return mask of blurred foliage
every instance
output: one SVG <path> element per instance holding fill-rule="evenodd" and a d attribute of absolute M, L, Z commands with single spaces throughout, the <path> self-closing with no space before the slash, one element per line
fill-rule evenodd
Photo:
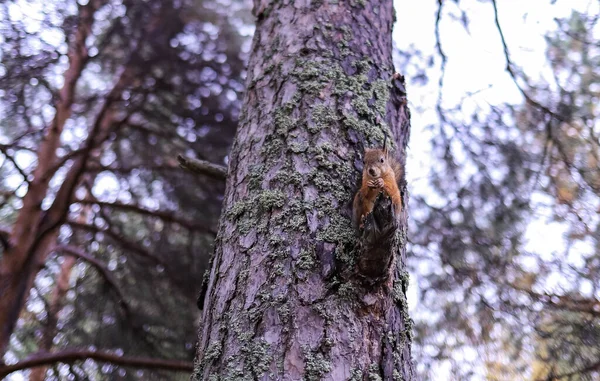
<path fill-rule="evenodd" d="M 109 101 L 114 116 L 110 133 L 86 167 L 56 244 L 75 248 L 96 260 L 96 265 L 79 256 L 74 267 L 63 266 L 66 256 L 56 250 L 48 255 L 39 272 L 4 359 L 10 363 L 43 349 L 94 348 L 135 356 L 193 360 L 198 314 L 195 303 L 211 249 L 225 184 L 180 170 L 175 157 L 180 153 L 224 165 L 237 123 L 243 89 L 244 67 L 252 27 L 248 4 L 236 1 L 166 0 L 105 0 L 96 11 L 86 44 L 88 56 L 75 88 L 75 96 L 58 151 L 58 167 L 42 207 L 49 207 L 75 158 L 80 154 L 93 124 L 99 123 L 101 107 Z M 14 0 L 0 3 L 0 227 L 9 229 L 21 207 L 35 168 L 37 149 L 55 114 L 55 104 L 69 66 L 67 52 L 76 32 L 80 12 L 87 2 Z M 124 368 L 87 361 L 53 366 L 48 369 L 47 379 L 123 379 L 156 380 L 175 377 L 175 373 Z M 55 320 L 51 313 L 57 279 L 66 270 L 69 283 Z M 126 70 L 130 78 L 122 88 L 114 87 Z M 41 341 L 50 332 L 51 348 L 43 348 Z M 98 264 L 110 274 L 110 280 L 99 269 Z"/>
<path fill-rule="evenodd" d="M 598 14 L 573 12 L 568 18 L 556 20 L 556 29 L 546 36 L 547 75 L 538 79 L 539 73 L 529 73 L 512 60 L 510 44 L 505 48 L 508 71 L 523 96 L 523 104 L 493 104 L 475 109 L 463 106 L 466 101 L 450 108 L 438 99 L 437 109 L 439 124 L 431 126 L 433 161 L 427 194 L 412 194 L 412 271 L 418 274 L 419 306 L 417 316 L 415 358 L 424 379 L 434 379 L 440 368 L 449 369 L 450 379 L 463 380 L 487 378 L 493 380 L 591 380 L 600 378 L 600 353 L 598 347 L 600 328 L 600 168 L 600 118 L 598 104 L 600 92 L 600 45 L 598 41 Z M 565 247 L 548 247 L 545 234 L 561 234 Z M 436 60 L 441 61 L 443 71 L 446 59 L 440 47 Z M 505 44 L 500 18 L 497 30 Z M 442 80 L 439 92 L 444 92 Z"/>

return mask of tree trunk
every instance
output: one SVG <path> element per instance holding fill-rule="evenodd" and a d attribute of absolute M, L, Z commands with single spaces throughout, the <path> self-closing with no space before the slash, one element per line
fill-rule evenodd
<path fill-rule="evenodd" d="M 394 138 L 403 167 L 409 132 L 409 115 L 402 77 L 393 73 L 391 32 L 394 16 L 392 2 L 382 0 L 278 2 L 255 0 L 254 8 L 257 24 L 248 70 L 247 87 L 240 124 L 231 154 L 225 199 L 207 291 L 194 378 L 205 380 L 261 379 L 276 380 L 413 380 L 414 374 L 411 359 L 411 326 L 405 295 L 408 278 L 405 268 L 406 212 L 397 224 L 386 214 L 390 201 L 380 200 L 376 206 L 395 238 L 384 254 L 370 250 L 383 233 L 365 234 L 375 222 L 369 220 L 360 239 L 351 222 L 351 201 L 359 185 L 363 148 L 382 146 L 385 134 Z M 406 204 L 405 187 L 402 183 L 403 198 Z"/>
<path fill-rule="evenodd" d="M 91 31 L 94 14 L 101 4 L 101 0 L 95 0 L 79 7 L 79 19 L 77 29 L 69 45 L 69 67 L 64 74 L 64 84 L 60 91 L 55 107 L 56 111 L 53 121 L 47 130 L 37 152 L 37 164 L 16 221 L 12 228 L 8 246 L 0 260 L 0 340 L 0 364 L 8 346 L 9 341 L 38 269 L 44 263 L 38 258 L 34 258 L 34 252 L 44 253 L 33 245 L 41 246 L 49 244 L 49 239 L 42 243 L 38 227 L 47 220 L 47 214 L 42 211 L 42 202 L 47 195 L 50 181 L 54 175 L 57 158 L 56 152 L 60 144 L 60 139 L 66 122 L 70 117 L 75 96 L 75 87 L 88 60 L 88 53 L 85 42 Z"/>
<path fill-rule="evenodd" d="M 46 312 L 47 314 L 46 320 L 38 346 L 38 353 L 50 352 L 53 346 L 53 341 L 56 336 L 59 317 L 59 314 L 63 307 L 64 299 L 70 288 L 69 281 L 71 277 L 72 271 L 77 261 L 76 257 L 66 255 L 64 258 L 61 269 L 56 278 L 54 288 L 51 293 L 49 307 Z M 30 374 L 29 381 L 44 381 L 48 367 L 44 365 L 33 369 Z M 78 217 L 78 222 L 83 224 L 88 223 L 91 213 L 91 205 L 85 205 L 82 209 Z M 89 179 L 88 183 L 90 187 L 93 183 L 93 179 Z M 96 159 L 101 155 L 97 154 Z"/>
<path fill-rule="evenodd" d="M 53 340 L 56 334 L 58 319 L 58 315 L 62 307 L 64 298 L 69 289 L 69 280 L 74 266 L 76 262 L 76 258 L 71 256 L 66 256 L 56 280 L 56 284 L 51 296 L 50 308 L 47 313 L 46 323 L 39 344 L 38 352 L 50 352 L 53 345 Z M 29 381 L 44 381 L 48 366 L 44 365 L 39 367 L 31 369 Z"/>
<path fill-rule="evenodd" d="M 115 104 L 120 98 L 123 91 L 139 73 L 135 67 L 133 60 L 129 60 L 121 71 L 113 87 L 106 96 L 93 124 L 89 128 L 87 139 L 74 159 L 48 210 L 42 211 L 42 202 L 50 190 L 49 185 L 51 179 L 61 163 L 56 154 L 65 122 L 70 117 L 75 96 L 75 85 L 88 58 L 85 40 L 91 29 L 94 13 L 104 0 L 94 0 L 80 7 L 80 25 L 73 42 L 69 56 L 70 65 L 64 74 L 65 82 L 56 109 L 56 115 L 37 152 L 37 166 L 33 173 L 33 179 L 23 200 L 23 204 L 12 230 L 8 247 L 0 260 L 0 311 L 0 361 L 7 349 L 9 341 L 17 321 L 26 301 L 38 271 L 44 266 L 48 255 L 55 245 L 60 227 L 66 222 L 75 191 L 81 184 L 91 158 L 98 157 L 102 145 L 108 138 L 113 128 L 120 123 L 115 110 Z"/>

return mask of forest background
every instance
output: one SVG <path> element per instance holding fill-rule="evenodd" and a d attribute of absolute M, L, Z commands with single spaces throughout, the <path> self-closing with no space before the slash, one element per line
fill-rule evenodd
<path fill-rule="evenodd" d="M 0 3 L 0 259 L 15 228 L 25 228 L 42 249 L 25 280 L 23 306 L 13 327 L 3 326 L 5 364 L 11 365 L 48 352 L 57 353 L 40 367 L 13 372 L 8 379 L 188 379 L 194 354 L 199 312 L 195 305 L 215 237 L 224 187 L 221 168 L 197 174 L 179 167 L 178 154 L 226 167 L 240 109 L 254 20 L 248 2 L 196 0 L 176 1 L 20 1 Z M 479 380 L 595 379 L 600 376 L 600 201 L 599 138 L 600 54 L 599 1 L 509 1 L 466 0 L 409 2 L 397 0 L 395 33 L 396 69 L 406 76 L 413 127 L 407 169 L 410 194 L 409 304 L 414 323 L 413 358 L 421 379 Z M 45 130 L 55 122 L 64 127 L 56 146 L 57 161 L 38 159 Z M 35 215 L 27 198 L 41 202 L 43 214 Z M 71 179 L 77 172 L 85 180 L 76 184 Z M 59 227 L 48 236 L 48 226 Z"/>

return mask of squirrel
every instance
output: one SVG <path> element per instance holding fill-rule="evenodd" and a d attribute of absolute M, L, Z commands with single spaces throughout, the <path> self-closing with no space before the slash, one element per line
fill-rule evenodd
<path fill-rule="evenodd" d="M 386 136 L 383 149 L 372 149 L 366 148 L 363 161 L 364 165 L 362 175 L 362 183 L 354 198 L 353 207 L 353 219 L 354 225 L 360 229 L 364 228 L 364 218 L 373 210 L 376 199 L 380 192 L 387 194 L 391 199 L 397 217 L 402 210 L 402 201 L 398 185 L 398 181 L 402 178 L 403 170 L 401 165 L 394 157 L 390 156 L 386 146 L 387 138 Z"/>

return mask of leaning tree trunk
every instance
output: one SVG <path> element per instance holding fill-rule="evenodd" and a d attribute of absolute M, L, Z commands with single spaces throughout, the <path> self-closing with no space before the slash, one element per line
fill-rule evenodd
<path fill-rule="evenodd" d="M 370 217 L 360 238 L 351 224 L 351 200 L 359 184 L 363 147 L 382 147 L 385 135 L 392 136 L 403 165 L 409 133 L 409 116 L 402 77 L 393 74 L 391 33 L 394 15 L 392 0 L 307 1 L 282 1 L 254 0 L 254 11 L 257 21 L 241 121 L 231 154 L 224 206 L 204 306 L 195 378 L 205 380 L 261 379 L 282 380 L 414 380 L 411 358 L 411 326 L 405 295 L 408 278 L 405 268 L 406 209 L 396 225 L 387 200 L 378 200 L 376 221 Z"/>
<path fill-rule="evenodd" d="M 0 260 L 0 365 L 3 361 L 3 356 L 8 349 L 9 341 L 33 284 L 35 276 L 44 264 L 46 254 L 58 232 L 59 226 L 54 223 L 53 219 L 64 212 L 54 206 L 45 212 L 42 208 L 42 201 L 47 197 L 51 180 L 56 170 L 57 151 L 61 143 L 61 136 L 67 121 L 72 113 L 72 107 L 76 97 L 75 93 L 76 85 L 88 61 L 88 50 L 85 43 L 91 32 L 95 13 L 102 3 L 97 0 L 80 7 L 77 29 L 69 45 L 68 57 L 69 66 L 64 75 L 64 84 L 59 92 L 55 106 L 56 113 L 39 146 L 37 154 L 37 166 L 33 173 L 33 178 L 29 184 L 16 220 L 12 227 L 8 244 Z M 63 184 L 61 193 L 65 194 L 70 187 Z M 69 193 L 65 201 L 71 198 Z M 72 168 L 70 173 L 76 174 Z M 67 205 L 63 211 L 69 210 Z"/>

